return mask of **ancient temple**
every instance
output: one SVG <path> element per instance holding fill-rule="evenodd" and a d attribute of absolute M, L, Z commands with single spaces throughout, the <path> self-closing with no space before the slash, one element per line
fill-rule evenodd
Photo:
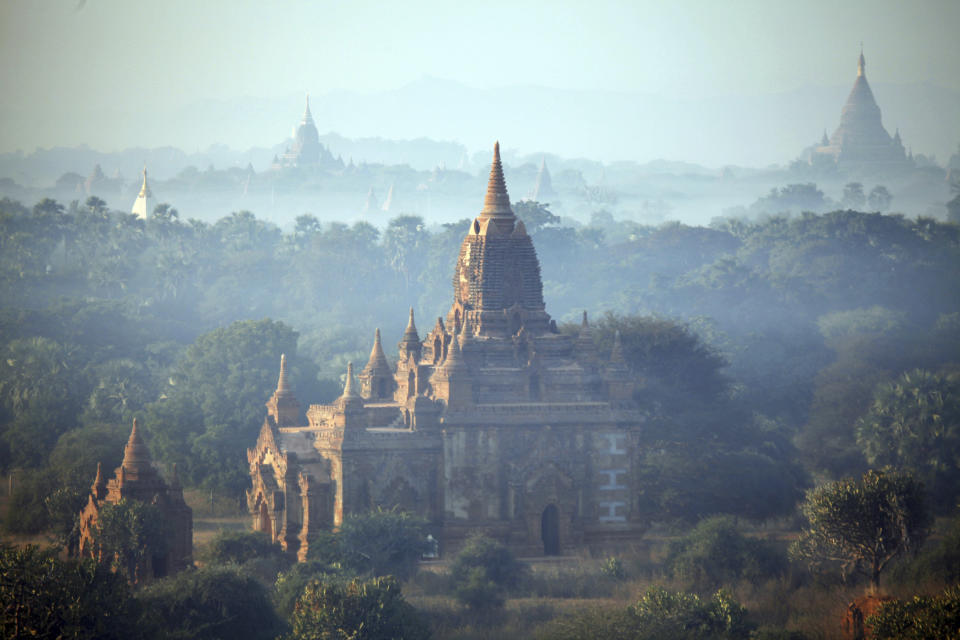
<path fill-rule="evenodd" d="M 147 553 L 142 565 L 137 568 L 137 581 L 141 582 L 175 573 L 192 565 L 192 510 L 186 505 L 175 466 L 169 485 L 161 476 L 152 463 L 149 452 L 141 436 L 135 418 L 131 434 L 125 447 L 122 464 L 114 472 L 114 477 L 107 481 L 99 464 L 87 503 L 80 515 L 80 528 L 79 553 L 82 557 L 90 557 L 102 560 L 96 547 L 93 533 L 100 512 L 104 504 L 115 504 L 124 499 L 149 503 L 157 506 L 168 532 L 165 548 L 154 553 Z"/>
<path fill-rule="evenodd" d="M 842 110 L 840 124 L 829 139 L 825 136 L 819 145 L 813 148 L 810 158 L 811 163 L 828 159 L 841 166 L 854 167 L 868 165 L 904 165 L 909 163 L 898 130 L 892 138 L 882 124 L 881 113 L 866 78 L 864 56 L 861 50 L 858 62 L 857 78 Z"/>
<path fill-rule="evenodd" d="M 618 343 L 608 359 L 598 357 L 585 313 L 578 337 L 559 333 L 545 307 L 538 257 L 522 221 L 513 214 L 496 145 L 482 211 L 467 227 L 453 274 L 453 301 L 448 311 L 422 336 L 411 309 L 394 361 L 388 359 L 377 329 L 368 361 L 355 380 L 352 364 L 348 366 L 344 393 L 331 405 L 310 405 L 304 417 L 291 387 L 283 356 L 276 393 L 267 401 L 267 415 L 256 444 L 247 451 L 252 484 L 247 496 L 254 526 L 303 558 L 318 531 L 337 527 L 346 516 L 379 507 L 402 509 L 426 517 L 443 553 L 453 550 L 472 532 L 484 531 L 524 555 L 561 554 L 576 548 L 618 545 L 637 538 L 644 528 L 638 512 L 637 443 L 643 417 L 633 402 L 633 385 Z"/>
<path fill-rule="evenodd" d="M 153 200 L 153 195 L 148 185 L 147 178 L 147 171 L 145 166 L 142 172 L 142 185 L 138 195 L 132 207 L 131 212 L 139 218 L 146 220 L 149 216 L 152 208 Z"/>
<path fill-rule="evenodd" d="M 306 102 L 304 113 L 300 122 L 293 132 L 291 143 L 282 155 L 274 158 L 273 168 L 278 169 L 300 167 L 314 167 L 335 162 L 331 154 L 319 141 L 319 134 L 310 110 L 308 94 Z"/>
<path fill-rule="evenodd" d="M 552 203 L 558 194 L 553 190 L 551 177 L 545 161 L 545 157 L 543 157 L 535 181 L 533 188 L 528 199 L 544 203 Z"/>

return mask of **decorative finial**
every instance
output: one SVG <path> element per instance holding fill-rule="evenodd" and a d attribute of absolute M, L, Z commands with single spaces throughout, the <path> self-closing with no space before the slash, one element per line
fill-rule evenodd
<path fill-rule="evenodd" d="M 582 322 L 581 324 L 582 328 L 587 328 L 589 327 L 587 311 L 585 310 L 584 309 L 582 316 Z"/>
<path fill-rule="evenodd" d="M 858 77 L 863 77 L 865 74 L 865 58 L 863 52 L 863 44 L 861 41 L 861 49 L 859 58 L 858 63 Z"/>

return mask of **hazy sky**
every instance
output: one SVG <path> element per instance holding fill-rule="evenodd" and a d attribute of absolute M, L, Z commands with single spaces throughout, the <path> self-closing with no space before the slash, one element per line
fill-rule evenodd
<path fill-rule="evenodd" d="M 810 85 L 851 84 L 859 41 L 864 41 L 871 83 L 929 81 L 951 89 L 960 89 L 960 1 L 823 1 L 585 2 L 512 2 L 216 1 L 0 1 L 0 84 L 3 88 L 0 151 L 84 142 L 105 150 L 139 143 L 110 135 L 116 119 L 142 120 L 145 127 L 157 126 L 165 112 L 207 99 L 230 99 L 244 96 L 273 97 L 309 91 L 319 95 L 332 90 L 377 91 L 396 88 L 426 76 L 453 79 L 478 89 L 520 85 L 662 94 L 686 98 L 783 92 Z M 277 142 L 275 132 L 262 132 L 262 145 Z M 232 140 L 198 140 L 198 145 L 219 142 L 237 146 Z"/>

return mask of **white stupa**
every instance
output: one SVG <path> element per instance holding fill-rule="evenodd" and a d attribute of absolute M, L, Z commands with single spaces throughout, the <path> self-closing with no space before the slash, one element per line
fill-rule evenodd
<path fill-rule="evenodd" d="M 149 215 L 153 205 L 153 197 L 147 182 L 147 171 L 144 166 L 143 173 L 143 180 L 141 189 L 131 209 L 131 213 L 135 214 L 138 218 L 146 220 Z"/>

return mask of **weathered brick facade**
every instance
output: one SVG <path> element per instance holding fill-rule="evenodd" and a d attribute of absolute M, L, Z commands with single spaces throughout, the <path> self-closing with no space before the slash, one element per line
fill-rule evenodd
<path fill-rule="evenodd" d="M 344 394 L 332 405 L 310 405 L 304 425 L 288 385 L 284 359 L 277 391 L 267 404 L 268 414 L 255 447 L 248 450 L 252 487 L 247 496 L 255 527 L 304 557 L 314 532 L 338 526 L 346 515 L 394 505 L 428 518 L 443 551 L 450 551 L 472 532 L 481 530 L 526 555 L 559 554 L 581 546 L 610 546 L 636 539 L 645 528 L 637 513 L 636 455 L 642 416 L 632 403 L 633 387 L 618 344 L 606 363 L 596 354 L 585 314 L 579 338 L 559 334 L 544 305 L 539 263 L 531 239 L 510 206 L 496 146 L 484 207 L 467 231 L 453 276 L 454 302 L 446 315 L 421 340 L 411 311 L 394 366 L 389 365 L 377 330 L 369 361 L 359 376 L 359 394 L 349 366 Z"/>

